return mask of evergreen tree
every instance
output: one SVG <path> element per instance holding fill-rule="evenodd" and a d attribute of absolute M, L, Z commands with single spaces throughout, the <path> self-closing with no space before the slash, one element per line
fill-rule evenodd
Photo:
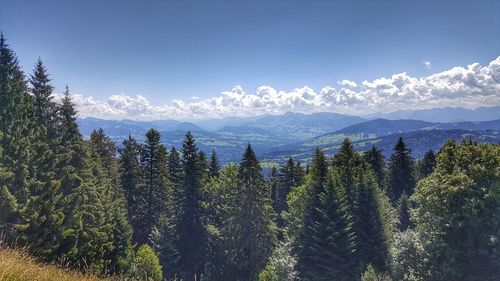
<path fill-rule="evenodd" d="M 278 189 L 280 184 L 280 180 L 278 176 L 278 172 L 276 167 L 272 166 L 269 180 L 270 186 L 270 196 L 273 208 L 278 215 Z"/>
<path fill-rule="evenodd" d="M 112 182 L 108 177 L 104 167 L 99 159 L 98 151 L 90 150 L 86 161 L 88 164 L 85 173 L 85 181 L 73 191 L 69 197 L 72 204 L 71 217 L 65 229 L 65 233 L 68 239 L 69 249 L 64 257 L 72 266 L 83 269 L 88 267 L 96 272 L 104 273 L 111 270 L 112 264 L 111 256 L 114 249 L 113 233 L 113 221 L 109 209 L 112 202 L 111 196 Z"/>
<path fill-rule="evenodd" d="M 230 267 L 231 276 L 229 280 L 255 280 L 258 276 L 259 272 L 265 267 L 268 259 L 271 255 L 276 241 L 276 231 L 274 221 L 274 216 L 268 191 L 260 165 L 250 145 L 248 145 L 238 168 L 238 182 L 237 189 L 233 194 L 229 218 L 224 229 L 227 246 L 227 251 Z"/>
<path fill-rule="evenodd" d="M 400 231 L 404 231 L 408 229 L 413 227 L 410 216 L 410 204 L 408 196 L 405 194 L 403 194 L 398 201 L 397 206 L 397 208 L 399 223 L 398 227 Z"/>
<path fill-rule="evenodd" d="M 414 161 L 411 155 L 411 151 L 406 146 L 402 137 L 400 137 L 389 160 L 389 167 L 387 185 L 387 192 L 394 205 L 404 193 L 410 196 L 413 192 L 415 185 L 415 180 L 413 171 Z"/>
<path fill-rule="evenodd" d="M 284 167 L 281 168 L 280 175 L 280 179 L 278 187 L 276 191 L 276 204 L 275 210 L 278 216 L 277 219 L 277 223 L 278 227 L 283 228 L 285 224 L 285 222 L 282 216 L 282 213 L 288 211 L 287 197 L 291 190 L 299 184 L 300 178 L 299 172 L 298 168 L 291 157 L 290 157 Z"/>
<path fill-rule="evenodd" d="M 123 149 L 120 150 L 120 181 L 127 203 L 128 217 L 132 227 L 134 230 L 134 241 L 139 241 L 137 235 L 140 233 L 143 222 L 144 215 L 143 214 L 143 209 L 145 205 L 143 189 L 144 184 L 142 180 L 141 167 L 140 159 L 142 154 L 142 148 L 130 134 L 127 140 L 123 140 Z"/>
<path fill-rule="evenodd" d="M 174 191 L 179 189 L 180 187 L 183 172 L 182 168 L 179 154 L 175 147 L 173 147 L 168 155 L 167 160 L 168 173 L 169 179 L 173 186 Z"/>
<path fill-rule="evenodd" d="M 433 151 L 434 150 L 429 150 L 424 156 L 423 158 L 419 160 L 416 166 L 417 169 L 418 179 L 422 179 L 431 174 L 435 167 L 436 163 L 436 156 Z"/>
<path fill-rule="evenodd" d="M 189 131 L 185 137 L 183 144 L 182 155 L 182 175 L 179 184 L 174 192 L 175 215 L 174 219 L 175 231 L 175 240 L 173 244 L 177 256 L 176 260 L 178 275 L 182 279 L 187 281 L 200 279 L 202 275 L 206 259 L 207 241 L 207 234 L 203 224 L 202 192 L 203 171 L 198 151 L 193 137 Z"/>
<path fill-rule="evenodd" d="M 152 230 L 160 225 L 160 218 L 168 212 L 168 206 L 171 194 L 171 185 L 168 179 L 167 160 L 167 155 L 165 147 L 161 144 L 159 132 L 151 128 L 146 134 L 146 140 L 142 150 L 141 161 L 143 184 L 142 192 L 144 197 L 141 215 L 139 222 L 143 225 L 136 228 L 136 241 L 141 244 L 149 243 L 149 236 Z"/>
<path fill-rule="evenodd" d="M 369 165 L 373 171 L 376 177 L 379 188 L 383 189 L 384 185 L 385 173 L 385 169 L 386 165 L 384 156 L 383 155 L 381 150 L 379 150 L 373 145 L 371 149 L 364 153 L 364 158 L 365 160 Z"/>
<path fill-rule="evenodd" d="M 370 264 L 378 271 L 383 271 L 387 269 L 388 257 L 388 239 L 386 235 L 386 227 L 383 218 L 383 206 L 380 197 L 383 196 L 381 192 L 377 187 L 376 180 L 370 172 L 360 169 L 355 180 L 357 194 L 352 214 L 354 223 L 353 227 L 356 237 L 356 255 L 360 269 L 359 275 L 364 271 L 366 267 Z"/>
<path fill-rule="evenodd" d="M 293 245 L 297 254 L 297 268 L 301 277 L 308 278 L 315 276 L 316 254 L 314 247 L 315 247 L 315 241 L 313 237 L 316 224 L 321 220 L 323 215 L 317 208 L 320 204 L 321 196 L 326 190 L 325 185 L 327 181 L 328 167 L 323 152 L 317 147 L 305 185 L 307 188 L 307 196 L 302 216 L 302 224 L 301 231 Z"/>
<path fill-rule="evenodd" d="M 3 34 L 4 33 L 0 33 L 0 129 L 4 134 L 4 141 L 6 140 L 7 136 L 6 136 L 14 126 L 14 121 L 23 115 L 19 110 L 23 103 L 23 100 L 27 92 L 27 87 L 24 74 L 19 65 L 19 62 L 16 55 L 9 47 Z"/>
<path fill-rule="evenodd" d="M 29 81 L 31 85 L 31 93 L 33 94 L 33 98 L 35 110 L 35 116 L 36 116 L 38 125 L 42 125 L 46 127 L 50 135 L 54 136 L 55 132 L 52 132 L 55 129 L 56 107 L 55 103 L 52 100 L 52 94 L 54 87 L 50 84 L 51 80 L 43 63 L 39 57 L 34 69 L 33 73 L 30 77 Z M 53 134 L 50 134 L 51 131 Z"/>
<path fill-rule="evenodd" d="M 215 150 L 212 150 L 209 167 L 209 175 L 212 177 L 217 177 L 219 174 L 221 167 Z"/>

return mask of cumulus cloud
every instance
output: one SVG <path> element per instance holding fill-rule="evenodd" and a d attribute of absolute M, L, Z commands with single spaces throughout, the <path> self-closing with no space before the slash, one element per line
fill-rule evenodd
<path fill-rule="evenodd" d="M 423 66 L 428 69 L 431 69 L 432 67 L 432 63 L 429 61 L 422 61 Z"/>
<path fill-rule="evenodd" d="M 239 85 L 230 90 L 222 92 L 219 96 L 207 99 L 173 100 L 170 104 L 156 105 L 143 96 L 113 95 L 102 101 L 89 96 L 73 95 L 74 101 L 81 117 L 89 116 L 110 119 L 118 119 L 127 118 L 141 120 L 166 119 L 196 119 L 235 116 L 241 117 L 262 114 L 278 114 L 290 111 L 308 113 L 325 111 L 352 114 L 364 114 L 376 112 L 387 112 L 405 109 L 420 109 L 450 106 L 473 108 L 481 106 L 500 105 L 500 56 L 485 66 L 475 63 L 464 67 L 460 66 L 438 73 L 420 78 L 411 77 L 406 73 L 395 74 L 390 77 L 385 77 L 359 83 L 348 80 L 337 81 L 338 87 L 328 86 L 316 91 L 306 86 L 287 92 L 265 85 L 258 88 L 255 93 L 248 93 Z"/>

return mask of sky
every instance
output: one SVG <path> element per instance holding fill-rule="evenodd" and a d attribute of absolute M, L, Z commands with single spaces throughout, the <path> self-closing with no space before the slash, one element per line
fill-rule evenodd
<path fill-rule="evenodd" d="M 120 0 L 54 1 L 0 0 L 0 28 L 19 58 L 23 68 L 28 74 L 39 56 L 44 61 L 59 94 L 68 83 L 81 115 L 112 119 L 122 118 L 141 119 L 197 119 L 210 117 L 243 116 L 267 113 L 331 111 L 355 114 L 411 108 L 424 108 L 448 106 L 474 107 L 500 104 L 500 0 L 468 1 L 452 0 L 322 1 L 300 0 L 276 1 L 126 1 Z"/>

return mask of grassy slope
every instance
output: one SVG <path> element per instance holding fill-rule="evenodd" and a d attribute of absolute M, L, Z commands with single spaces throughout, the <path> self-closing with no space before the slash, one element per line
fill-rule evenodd
<path fill-rule="evenodd" d="M 62 281 L 66 280 L 77 281 L 89 281 L 104 280 L 111 281 L 111 279 L 102 279 L 63 269 L 53 265 L 46 265 L 37 262 L 26 254 L 22 252 L 10 249 L 0 248 L 0 281 Z"/>

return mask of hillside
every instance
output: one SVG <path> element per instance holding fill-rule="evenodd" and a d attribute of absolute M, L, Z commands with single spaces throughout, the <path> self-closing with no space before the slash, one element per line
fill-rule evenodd
<path fill-rule="evenodd" d="M 110 281 L 114 280 L 118 279 L 100 278 L 71 271 L 52 265 L 48 265 L 37 262 L 37 261 L 23 252 L 4 248 L 0 248 L 0 281 L 31 281 L 35 280 L 40 281 L 89 281 L 106 280 Z"/>

